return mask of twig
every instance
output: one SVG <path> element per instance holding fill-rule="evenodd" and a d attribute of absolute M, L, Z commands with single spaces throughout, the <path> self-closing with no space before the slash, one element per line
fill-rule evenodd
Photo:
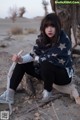
<path fill-rule="evenodd" d="M 36 101 L 37 109 L 38 107 L 38 112 L 43 112 L 39 110 L 39 107 Z M 45 120 L 44 117 L 40 117 L 44 120 Z"/>
<path fill-rule="evenodd" d="M 46 118 L 50 117 L 50 120 L 52 119 L 50 115 L 40 110 L 38 105 L 36 101 L 36 104 L 39 112 L 42 113 L 48 117 Z"/>
<path fill-rule="evenodd" d="M 62 95 L 60 94 L 56 94 L 58 95 L 55 95 L 46 101 L 44 102 L 40 102 L 38 106 L 38 107 L 37 106 L 34 106 L 26 111 L 26 110 L 22 112 L 26 112 L 26 114 L 34 110 L 35 110 L 39 107 L 42 107 L 43 106 L 56 99 L 60 98 Z"/>
<path fill-rule="evenodd" d="M 53 110 L 57 119 L 58 120 L 60 120 L 58 116 L 54 107 L 53 103 L 51 102 Z"/>

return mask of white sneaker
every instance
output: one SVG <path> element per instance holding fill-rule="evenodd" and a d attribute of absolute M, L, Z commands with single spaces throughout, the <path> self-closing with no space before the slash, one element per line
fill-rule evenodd
<path fill-rule="evenodd" d="M 49 92 L 46 90 L 44 90 L 42 94 L 43 94 L 43 96 L 42 100 L 45 100 L 43 101 L 50 99 L 48 98 L 52 97 L 52 92 L 53 91 Z"/>
<path fill-rule="evenodd" d="M 14 100 L 9 98 L 8 96 L 7 98 L 8 94 L 7 89 L 0 97 L 0 103 L 9 103 L 13 104 L 14 102 Z"/>

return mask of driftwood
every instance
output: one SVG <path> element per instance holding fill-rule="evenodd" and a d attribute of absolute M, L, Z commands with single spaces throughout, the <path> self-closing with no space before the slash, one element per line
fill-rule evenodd
<path fill-rule="evenodd" d="M 14 69 L 16 65 L 16 62 L 13 62 L 9 70 L 7 77 L 7 89 L 9 89 L 10 81 L 10 79 L 12 75 Z M 11 103 L 8 102 L 10 112 L 10 116 L 12 113 L 12 108 Z M 18 54 L 18 56 L 22 54 L 20 53 L 24 52 L 21 50 Z"/>
<path fill-rule="evenodd" d="M 8 81 L 7 86 L 7 90 L 9 88 L 10 80 L 11 77 L 14 69 L 16 65 L 16 62 L 13 62 L 9 70 L 7 77 L 7 83 Z M 24 52 L 21 50 L 18 54 L 18 56 L 22 54 L 20 53 Z"/>

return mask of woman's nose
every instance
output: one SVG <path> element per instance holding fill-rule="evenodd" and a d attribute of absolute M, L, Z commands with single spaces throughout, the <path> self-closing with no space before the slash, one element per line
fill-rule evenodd
<path fill-rule="evenodd" d="M 50 27 L 48 27 L 48 30 L 51 31 L 53 29 Z"/>

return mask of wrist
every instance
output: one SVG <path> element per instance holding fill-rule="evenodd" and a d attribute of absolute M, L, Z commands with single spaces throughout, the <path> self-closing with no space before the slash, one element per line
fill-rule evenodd
<path fill-rule="evenodd" d="M 22 63 L 23 62 L 23 58 L 21 57 L 20 57 L 18 62 Z"/>

